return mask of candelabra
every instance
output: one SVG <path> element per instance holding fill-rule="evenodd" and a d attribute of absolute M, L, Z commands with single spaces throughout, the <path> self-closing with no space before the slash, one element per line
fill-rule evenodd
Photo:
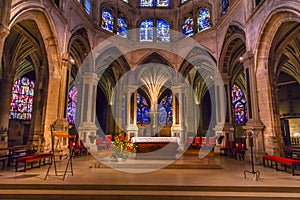
<path fill-rule="evenodd" d="M 254 167 L 253 150 L 254 143 L 253 142 L 253 138 L 257 137 L 257 134 L 255 134 L 253 128 L 252 131 L 247 133 L 246 131 L 245 136 L 246 140 L 248 137 L 249 141 L 250 151 L 251 157 L 252 171 L 246 170 L 244 170 L 244 178 L 246 178 L 246 173 L 250 173 L 253 174 L 254 177 L 254 174 L 257 182 L 260 178 L 260 173 L 259 171 L 255 171 Z"/>

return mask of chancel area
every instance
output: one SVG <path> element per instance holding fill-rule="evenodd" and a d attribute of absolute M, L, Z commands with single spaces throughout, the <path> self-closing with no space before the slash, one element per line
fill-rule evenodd
<path fill-rule="evenodd" d="M 18 161 L 27 164 L 39 162 L 52 163 L 57 148 L 68 156 L 84 159 L 91 155 L 114 167 L 118 157 L 129 162 L 175 161 L 190 169 L 203 162 L 209 166 L 222 167 L 221 159 L 251 164 L 254 174 L 254 165 L 261 167 L 276 166 L 276 170 L 284 169 L 291 177 L 300 173 L 300 42 L 300 2 L 296 0 L 82 0 L 0 0 L 0 167 L 4 171 L 19 171 L 15 167 Z M 57 138 L 56 132 L 64 132 L 64 137 Z M 189 158 L 198 163 L 189 164 Z M 65 155 L 56 157 L 58 162 Z"/>

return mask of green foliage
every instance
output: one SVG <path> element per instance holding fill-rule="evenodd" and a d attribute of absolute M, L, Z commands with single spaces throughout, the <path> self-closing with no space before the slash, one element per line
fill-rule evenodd
<path fill-rule="evenodd" d="M 116 159 L 118 158 L 127 159 L 130 153 L 134 153 L 135 152 L 137 147 L 136 146 L 135 144 L 128 140 L 123 138 L 121 135 L 119 135 L 115 137 L 113 142 L 112 143 L 112 157 Z"/>

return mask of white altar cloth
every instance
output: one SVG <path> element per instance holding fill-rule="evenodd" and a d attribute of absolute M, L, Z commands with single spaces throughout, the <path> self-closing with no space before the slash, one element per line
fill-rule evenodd
<path fill-rule="evenodd" d="M 132 137 L 131 140 L 134 143 L 177 143 L 179 146 L 180 142 L 180 139 L 177 137 Z"/>

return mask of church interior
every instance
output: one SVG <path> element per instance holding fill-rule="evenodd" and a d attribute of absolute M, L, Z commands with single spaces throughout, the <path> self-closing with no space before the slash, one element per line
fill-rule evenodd
<path fill-rule="evenodd" d="M 267 193 L 264 198 L 298 199 L 300 194 L 297 173 L 300 174 L 300 41 L 300 1 L 296 0 L 54 0 L 2 0 L 0 6 L 0 185 L 6 198 L 21 199 L 26 196 L 16 195 L 18 189 L 28 194 L 27 198 L 40 198 L 47 194 L 44 190 L 52 190 L 65 182 L 47 176 L 53 164 L 62 165 L 67 162 L 64 176 L 68 188 L 66 193 L 62 191 L 51 199 L 57 199 L 75 191 L 74 199 L 88 199 L 92 197 L 102 197 L 108 199 L 154 198 L 165 199 L 196 199 L 200 197 L 207 199 L 263 199 L 260 195 Z M 164 169 L 150 170 L 135 176 L 110 169 L 129 166 L 137 164 L 127 172 L 137 171 L 137 166 L 147 168 L 147 164 Z M 6 177 L 19 175 L 17 163 L 25 165 L 24 175 L 35 173 L 47 174 L 45 180 L 28 177 L 10 180 Z M 217 182 L 207 181 L 208 186 L 193 179 L 194 175 L 205 177 L 205 170 Z M 228 192 L 232 194 L 240 190 L 245 196 L 228 196 L 217 192 Z M 263 186 L 265 190 L 253 189 L 252 194 L 248 194 L 247 187 Z M 55 156 L 57 149 L 67 155 L 65 160 L 60 156 Z M 153 180 L 152 175 L 163 178 L 161 185 Z M 82 196 L 76 193 L 76 184 L 81 184 Z M 28 191 L 35 188 L 41 192 L 39 197 Z M 222 178 L 229 181 L 231 189 L 224 187 Z M 73 176 L 65 178 L 69 166 Z M 175 176 L 174 186 L 168 186 L 173 180 L 168 174 Z M 255 181 L 244 179 L 246 175 L 255 177 Z M 124 158 L 119 165 L 113 158 Z M 283 185 L 287 189 L 275 194 Z M 235 174 L 235 170 L 241 170 L 240 177 Z M 47 161 L 49 165 L 41 167 L 41 163 Z M 26 165 L 30 163 L 31 167 L 27 172 Z M 126 185 L 127 178 L 132 186 Z M 219 190 L 212 187 L 219 184 Z M 142 181 L 149 178 L 151 183 Z M 48 188 L 40 186 L 48 183 Z M 188 185 L 195 189 L 186 189 Z M 265 168 L 269 163 L 272 168 Z M 32 167 L 38 163 L 38 168 Z"/>

